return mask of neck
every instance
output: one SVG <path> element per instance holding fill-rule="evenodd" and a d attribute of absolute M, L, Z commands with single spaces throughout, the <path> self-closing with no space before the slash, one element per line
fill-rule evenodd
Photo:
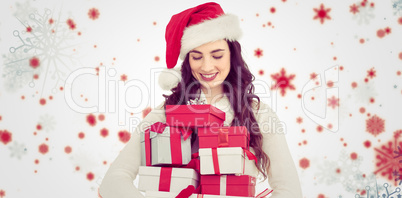
<path fill-rule="evenodd" d="M 224 95 L 223 91 L 223 87 L 221 86 L 219 86 L 215 88 L 207 88 L 201 87 L 201 89 L 205 96 L 208 103 L 209 104 L 215 103 L 216 102 L 220 100 Z"/>

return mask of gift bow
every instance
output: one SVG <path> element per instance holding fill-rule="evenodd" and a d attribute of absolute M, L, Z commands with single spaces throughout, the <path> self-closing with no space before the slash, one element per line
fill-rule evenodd
<path fill-rule="evenodd" d="M 168 125 L 164 123 L 160 122 L 155 122 L 157 123 L 152 124 L 149 129 L 145 129 L 149 131 L 149 130 L 153 132 L 160 133 L 160 134 L 163 133 L 163 132 Z M 173 127 L 176 128 L 180 132 L 179 134 L 183 135 L 184 140 L 187 140 L 188 136 L 189 138 L 192 133 L 192 130 L 190 129 L 185 129 L 182 127 Z"/>
<path fill-rule="evenodd" d="M 185 129 L 181 127 L 170 127 L 171 131 L 170 131 L 171 154 L 172 164 L 181 164 L 182 162 L 181 144 L 181 140 L 180 135 L 183 135 L 184 140 L 186 140 L 191 135 L 192 131 L 189 129 Z M 165 129 L 168 125 L 160 122 L 157 122 L 153 124 L 147 129 L 146 129 L 144 134 L 145 138 L 145 142 L 146 162 L 146 166 L 150 166 L 152 165 L 151 160 L 151 153 L 150 132 L 155 132 L 161 134 Z M 173 129 L 174 132 L 172 132 Z"/>
<path fill-rule="evenodd" d="M 195 170 L 199 175 L 200 171 L 200 160 L 198 159 L 199 155 L 199 153 L 197 152 L 195 153 L 193 153 L 191 157 L 192 158 L 188 164 L 186 165 L 184 165 L 180 168 L 191 168 Z"/>

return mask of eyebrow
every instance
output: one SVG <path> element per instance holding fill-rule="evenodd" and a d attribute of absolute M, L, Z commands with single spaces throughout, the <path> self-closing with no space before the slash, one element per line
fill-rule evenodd
<path fill-rule="evenodd" d="M 214 52 L 224 51 L 224 49 L 217 49 L 210 52 L 211 53 L 216 53 Z M 188 53 L 195 53 L 202 54 L 202 53 L 196 50 L 192 50 Z"/>

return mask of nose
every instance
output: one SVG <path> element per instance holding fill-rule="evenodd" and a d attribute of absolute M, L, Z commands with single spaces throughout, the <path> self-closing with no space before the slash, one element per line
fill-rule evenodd
<path fill-rule="evenodd" d="M 213 71 L 214 67 L 214 62 L 212 57 L 207 56 L 203 59 L 202 63 L 201 70 L 206 73 L 211 72 Z"/>

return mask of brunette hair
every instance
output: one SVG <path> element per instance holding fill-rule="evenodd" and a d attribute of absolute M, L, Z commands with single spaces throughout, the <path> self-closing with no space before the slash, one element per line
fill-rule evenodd
<path fill-rule="evenodd" d="M 260 98 L 254 94 L 254 86 L 252 83 L 255 78 L 253 74 L 250 71 L 241 54 L 241 47 L 238 41 L 227 41 L 231 55 L 230 60 L 231 62 L 230 71 L 222 86 L 225 94 L 229 99 L 232 108 L 234 112 L 234 118 L 230 126 L 245 126 L 249 132 L 250 135 L 249 144 L 254 150 L 258 161 L 256 165 L 259 171 L 263 174 L 264 180 L 267 178 L 267 172 L 270 165 L 270 160 L 266 153 L 262 149 L 263 139 L 260 129 L 253 112 L 253 108 L 259 109 Z M 190 99 L 194 99 L 199 96 L 200 83 L 193 77 L 189 62 L 189 55 L 188 53 L 182 64 L 181 71 L 182 79 L 175 88 L 171 89 L 172 93 L 171 95 L 163 95 L 165 98 L 165 105 L 183 105 Z"/>

